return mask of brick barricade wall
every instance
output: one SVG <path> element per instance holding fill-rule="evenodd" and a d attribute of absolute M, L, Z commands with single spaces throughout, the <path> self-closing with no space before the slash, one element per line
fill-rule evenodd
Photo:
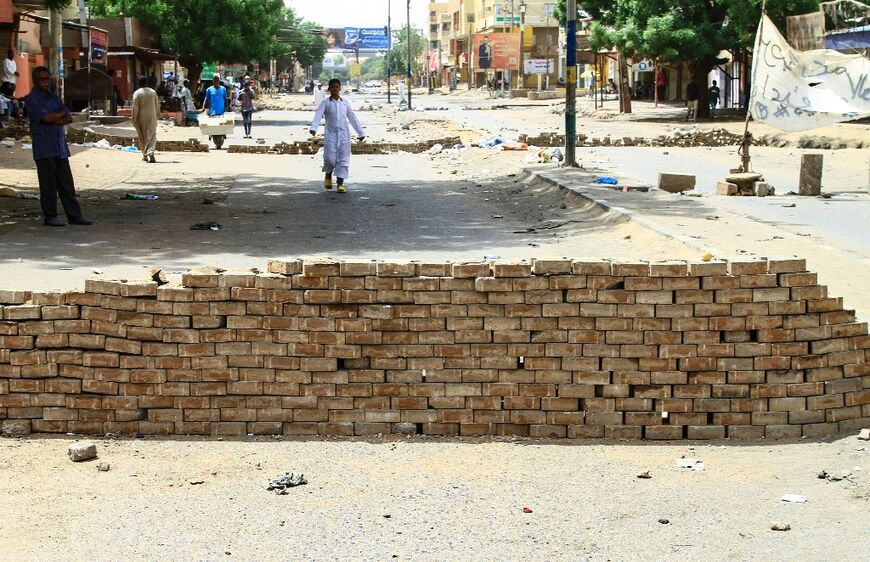
<path fill-rule="evenodd" d="M 40 432 L 244 435 L 248 434 L 357 435 L 413 431 L 429 434 L 498 435 L 651 439 L 749 439 L 824 436 L 852 430 L 870 421 L 870 338 L 866 327 L 820 284 L 802 260 L 713 263 L 622 263 L 553 259 L 528 262 L 422 263 L 272 261 L 267 274 L 190 271 L 179 286 L 91 280 L 84 291 L 50 295 L 0 290 L 0 419 L 17 420 Z"/>

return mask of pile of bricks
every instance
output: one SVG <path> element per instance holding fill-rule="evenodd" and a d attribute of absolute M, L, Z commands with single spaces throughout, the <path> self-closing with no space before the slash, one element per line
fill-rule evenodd
<path fill-rule="evenodd" d="M 447 138 L 424 141 L 416 143 L 393 143 L 371 142 L 356 143 L 352 145 L 352 154 L 382 155 L 400 152 L 419 154 L 428 151 L 433 145 L 452 146 L 463 143 L 460 137 L 448 137 Z M 297 141 L 292 143 L 280 142 L 271 147 L 261 146 L 230 146 L 227 152 L 234 153 L 273 154 L 290 155 L 315 155 L 323 145 L 322 139 L 316 139 L 309 141 Z"/>
<path fill-rule="evenodd" d="M 673 133 L 652 138 L 636 137 L 625 137 L 614 139 L 609 135 L 602 137 L 590 137 L 581 134 L 577 136 L 577 146 L 639 146 L 662 147 L 714 147 L 739 145 L 742 141 L 742 135 L 732 133 L 724 129 L 713 129 L 706 131 L 678 131 Z M 519 141 L 535 146 L 544 147 L 560 147 L 565 145 L 565 135 L 556 133 L 542 133 L 538 136 L 534 137 L 523 134 L 519 136 Z M 767 141 L 763 139 L 753 139 L 753 145 L 766 145 Z"/>
<path fill-rule="evenodd" d="M 80 129 L 69 127 L 66 132 L 68 142 L 81 144 L 86 143 L 94 143 L 105 140 L 113 146 L 136 146 L 136 139 L 132 137 L 113 135 L 104 135 Z M 197 138 L 192 138 L 186 141 L 157 141 L 157 151 L 162 152 L 209 152 L 208 145 L 201 143 Z"/>
<path fill-rule="evenodd" d="M 866 329 L 797 259 L 722 263 L 621 263 L 546 258 L 529 262 L 439 263 L 355 261 L 272 261 L 267 274 L 194 271 L 184 274 L 181 286 L 126 282 L 88 281 L 83 292 L 52 294 L 0 291 L 0 417 L 42 432 L 246 435 L 366 435 L 416 431 L 427 434 L 497 435 L 653 439 L 752 439 L 831 435 L 859 428 L 870 420 L 870 340 Z"/>

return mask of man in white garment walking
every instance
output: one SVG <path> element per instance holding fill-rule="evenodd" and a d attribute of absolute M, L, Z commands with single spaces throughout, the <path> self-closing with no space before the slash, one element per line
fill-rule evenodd
<path fill-rule="evenodd" d="M 365 138 L 365 133 L 349 102 L 340 97 L 341 85 L 339 79 L 331 79 L 328 86 L 330 97 L 323 101 L 318 107 L 310 128 L 310 135 L 315 136 L 321 121 L 325 116 L 324 138 L 324 161 L 323 170 L 325 174 L 324 187 L 328 190 L 332 188 L 332 177 L 334 173 L 337 178 L 337 189 L 340 194 L 346 192 L 345 181 L 349 174 L 349 167 L 351 152 L 351 142 L 348 121 L 353 128 L 362 143 Z"/>
<path fill-rule="evenodd" d="M 143 154 L 143 160 L 152 163 L 156 163 L 155 153 L 157 140 L 156 136 L 158 123 L 161 113 L 159 102 L 156 92 L 147 85 L 147 78 L 143 76 L 139 78 L 139 89 L 134 93 L 132 101 L 132 120 L 138 136 L 140 148 Z"/>

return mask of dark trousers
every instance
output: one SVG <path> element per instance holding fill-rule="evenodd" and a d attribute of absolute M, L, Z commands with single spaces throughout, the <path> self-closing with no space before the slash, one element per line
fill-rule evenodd
<path fill-rule="evenodd" d="M 242 113 L 244 129 L 246 135 L 250 135 L 252 126 L 252 118 L 253 110 L 242 110 L 241 113 Z"/>
<path fill-rule="evenodd" d="M 37 170 L 40 192 L 40 202 L 44 219 L 48 220 L 58 216 L 57 199 L 59 197 L 65 213 L 69 220 L 74 220 L 82 218 L 82 211 L 76 199 L 74 182 L 69 163 L 68 158 L 49 158 L 36 161 Z"/>

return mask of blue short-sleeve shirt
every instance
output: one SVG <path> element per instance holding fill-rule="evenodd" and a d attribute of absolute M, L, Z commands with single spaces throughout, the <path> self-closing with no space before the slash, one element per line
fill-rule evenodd
<path fill-rule="evenodd" d="M 226 88 L 222 86 L 215 87 L 210 85 L 206 92 L 206 99 L 209 103 L 208 115 L 223 115 L 225 112 L 225 104 L 227 92 Z"/>
<path fill-rule="evenodd" d="M 32 140 L 32 150 L 34 160 L 41 160 L 51 158 L 70 158 L 70 153 L 66 139 L 64 126 L 41 122 L 48 113 L 64 112 L 68 116 L 69 111 L 57 94 L 34 89 L 25 98 L 25 106 L 29 118 Z"/>

